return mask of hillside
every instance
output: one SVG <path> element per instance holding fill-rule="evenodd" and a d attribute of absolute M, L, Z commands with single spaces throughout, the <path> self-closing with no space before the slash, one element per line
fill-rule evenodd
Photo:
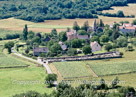
<path fill-rule="evenodd" d="M 65 18 L 69 19 L 80 18 L 98 18 L 97 13 L 97 11 L 101 11 L 104 10 L 109 9 L 113 6 L 125 6 L 130 2 L 135 2 L 136 0 L 0 0 L 0 19 L 4 19 L 6 18 L 13 17 L 25 20 L 36 22 L 42 22 L 45 20 L 53 20 Z"/>

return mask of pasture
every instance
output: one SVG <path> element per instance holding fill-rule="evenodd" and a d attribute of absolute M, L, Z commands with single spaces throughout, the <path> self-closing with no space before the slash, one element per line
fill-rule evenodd
<path fill-rule="evenodd" d="M 86 65 L 82 62 L 56 62 L 52 64 L 57 68 L 57 69 L 60 73 L 63 78 L 66 79 L 73 78 L 88 77 L 92 76 L 90 72 L 89 73 L 89 69 L 87 69 Z"/>

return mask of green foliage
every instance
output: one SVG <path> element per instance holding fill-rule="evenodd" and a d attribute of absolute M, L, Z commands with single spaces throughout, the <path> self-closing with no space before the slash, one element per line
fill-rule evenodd
<path fill-rule="evenodd" d="M 109 37 L 105 35 L 102 35 L 100 38 L 100 42 L 103 43 L 108 42 L 109 41 Z"/>
<path fill-rule="evenodd" d="M 5 42 L 4 48 L 8 49 L 8 52 L 11 53 L 11 48 L 14 47 L 14 42 L 10 41 L 6 43 Z"/>
<path fill-rule="evenodd" d="M 127 47 L 128 43 L 128 41 L 125 37 L 121 36 L 116 40 L 118 46 L 121 47 Z"/>
<path fill-rule="evenodd" d="M 88 33 L 84 30 L 78 30 L 78 34 L 81 35 L 88 35 Z"/>
<path fill-rule="evenodd" d="M 135 21 L 134 19 L 132 23 L 135 25 L 136 25 L 136 18 Z"/>
<path fill-rule="evenodd" d="M 98 43 L 99 41 L 99 37 L 98 36 L 94 36 L 91 38 L 91 42 L 97 41 Z"/>
<path fill-rule="evenodd" d="M 81 28 L 83 30 L 87 31 L 89 27 L 89 24 L 87 20 Z"/>
<path fill-rule="evenodd" d="M 120 17 L 124 17 L 124 15 L 123 11 L 120 10 L 117 12 L 117 16 Z"/>
<path fill-rule="evenodd" d="M 76 21 L 75 20 L 73 27 L 73 29 L 77 31 L 80 30 L 80 26 L 78 25 Z"/>
<path fill-rule="evenodd" d="M 105 45 L 105 49 L 106 51 L 110 51 L 112 49 L 112 45 L 109 43 Z"/>
<path fill-rule="evenodd" d="M 23 30 L 23 34 L 22 37 L 23 35 L 23 40 L 27 40 L 28 30 L 27 25 L 25 25 L 25 28 Z"/>
<path fill-rule="evenodd" d="M 77 50 L 73 48 L 69 48 L 67 52 L 67 55 L 70 56 L 75 56 L 77 54 Z"/>
<path fill-rule="evenodd" d="M 88 54 L 92 53 L 91 48 L 89 45 L 88 46 L 84 46 L 83 48 L 83 52 L 84 54 Z"/>
<path fill-rule="evenodd" d="M 114 80 L 113 78 L 112 84 L 112 88 L 116 88 L 116 87 L 119 82 L 119 80 L 117 76 Z"/>
<path fill-rule="evenodd" d="M 62 49 L 61 46 L 57 43 L 56 43 L 52 45 L 50 49 L 50 50 L 53 54 L 58 55 L 60 51 L 61 53 Z"/>
<path fill-rule="evenodd" d="M 74 39 L 70 41 L 71 43 L 71 47 L 74 48 L 78 48 L 82 47 L 82 42 L 84 42 L 80 39 Z"/>
<path fill-rule="evenodd" d="M 63 42 L 67 40 L 66 32 L 61 32 L 60 31 L 59 36 L 60 41 L 64 41 Z"/>
<path fill-rule="evenodd" d="M 54 83 L 54 81 L 57 81 L 57 75 L 55 74 L 48 74 L 48 75 L 45 79 L 45 83 L 49 85 L 50 86 L 52 86 Z"/>

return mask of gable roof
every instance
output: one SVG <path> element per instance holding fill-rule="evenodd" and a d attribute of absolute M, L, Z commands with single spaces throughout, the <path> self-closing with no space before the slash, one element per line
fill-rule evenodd
<path fill-rule="evenodd" d="M 95 45 L 99 45 L 99 43 L 95 41 L 93 42 L 91 42 L 91 47 L 93 47 Z"/>
<path fill-rule="evenodd" d="M 40 53 L 44 52 L 48 52 L 48 48 L 42 48 L 36 47 L 38 48 L 34 48 L 33 51 L 36 52 L 42 52 Z"/>
<path fill-rule="evenodd" d="M 45 39 L 42 40 L 45 41 L 50 41 L 52 39 L 48 36 L 47 35 Z"/>

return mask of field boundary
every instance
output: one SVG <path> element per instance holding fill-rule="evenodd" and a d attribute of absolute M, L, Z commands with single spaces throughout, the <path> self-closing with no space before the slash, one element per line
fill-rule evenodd
<path fill-rule="evenodd" d="M 11 68 L 25 68 L 31 66 L 29 65 L 24 66 L 26 65 L 22 66 L 11 66 L 7 67 L 9 66 L 5 67 L 0 67 L 0 69 L 4 69 Z"/>
<path fill-rule="evenodd" d="M 98 77 L 98 76 L 91 68 L 87 63 L 86 66 L 89 70 L 89 71 L 93 76 L 94 77 Z"/>
<path fill-rule="evenodd" d="M 59 80 L 63 80 L 64 79 L 60 73 L 57 69 L 53 64 L 54 63 L 51 63 L 49 64 L 52 71 L 57 74 Z"/>

